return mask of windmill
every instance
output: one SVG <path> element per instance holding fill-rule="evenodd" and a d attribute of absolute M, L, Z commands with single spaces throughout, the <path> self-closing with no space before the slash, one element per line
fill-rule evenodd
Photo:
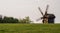
<path fill-rule="evenodd" d="M 42 19 L 42 22 L 45 23 L 54 23 L 55 16 L 56 15 L 47 13 L 48 11 L 48 9 L 49 5 L 47 5 L 45 12 L 45 13 L 44 15 L 40 7 L 38 7 L 39 10 L 42 15 L 42 17 L 36 20 L 38 21 Z"/>

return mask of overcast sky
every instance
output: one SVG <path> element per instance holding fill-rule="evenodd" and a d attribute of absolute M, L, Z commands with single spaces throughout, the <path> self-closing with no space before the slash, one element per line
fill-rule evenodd
<path fill-rule="evenodd" d="M 18 18 L 22 18 L 26 16 L 29 16 L 31 20 L 35 20 L 34 21 L 39 18 L 42 17 L 41 13 L 39 12 L 38 8 L 39 6 L 42 10 L 44 14 L 46 7 L 48 3 L 49 5 L 48 13 L 52 13 L 55 14 L 56 17 L 55 22 L 58 23 L 60 22 L 60 0 L 0 0 L 0 14 L 4 16 L 10 16 Z M 40 20 L 40 22 L 41 22 L 41 21 Z"/>

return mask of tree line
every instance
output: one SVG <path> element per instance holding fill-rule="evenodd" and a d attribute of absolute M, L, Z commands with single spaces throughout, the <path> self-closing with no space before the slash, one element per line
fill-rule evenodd
<path fill-rule="evenodd" d="M 30 23 L 31 21 L 28 15 L 27 17 L 26 17 L 22 19 L 19 19 L 11 17 L 4 16 L 3 19 L 1 16 L 0 19 L 0 23 Z"/>

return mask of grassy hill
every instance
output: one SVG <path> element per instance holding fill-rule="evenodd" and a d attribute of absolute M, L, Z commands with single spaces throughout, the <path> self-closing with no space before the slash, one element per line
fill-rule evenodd
<path fill-rule="evenodd" d="M 60 33 L 60 24 L 0 24 L 0 33 Z"/>

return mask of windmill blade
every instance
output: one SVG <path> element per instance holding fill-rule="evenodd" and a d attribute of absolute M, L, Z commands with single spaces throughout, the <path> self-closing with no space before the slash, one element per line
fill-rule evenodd
<path fill-rule="evenodd" d="M 46 8 L 45 14 L 46 16 L 48 9 L 49 5 L 48 4 Z"/>
<path fill-rule="evenodd" d="M 36 20 L 37 21 L 42 20 L 42 17 Z"/>
<path fill-rule="evenodd" d="M 38 8 L 42 15 L 43 17 L 43 13 L 41 9 L 40 8 L 39 6 Z"/>

